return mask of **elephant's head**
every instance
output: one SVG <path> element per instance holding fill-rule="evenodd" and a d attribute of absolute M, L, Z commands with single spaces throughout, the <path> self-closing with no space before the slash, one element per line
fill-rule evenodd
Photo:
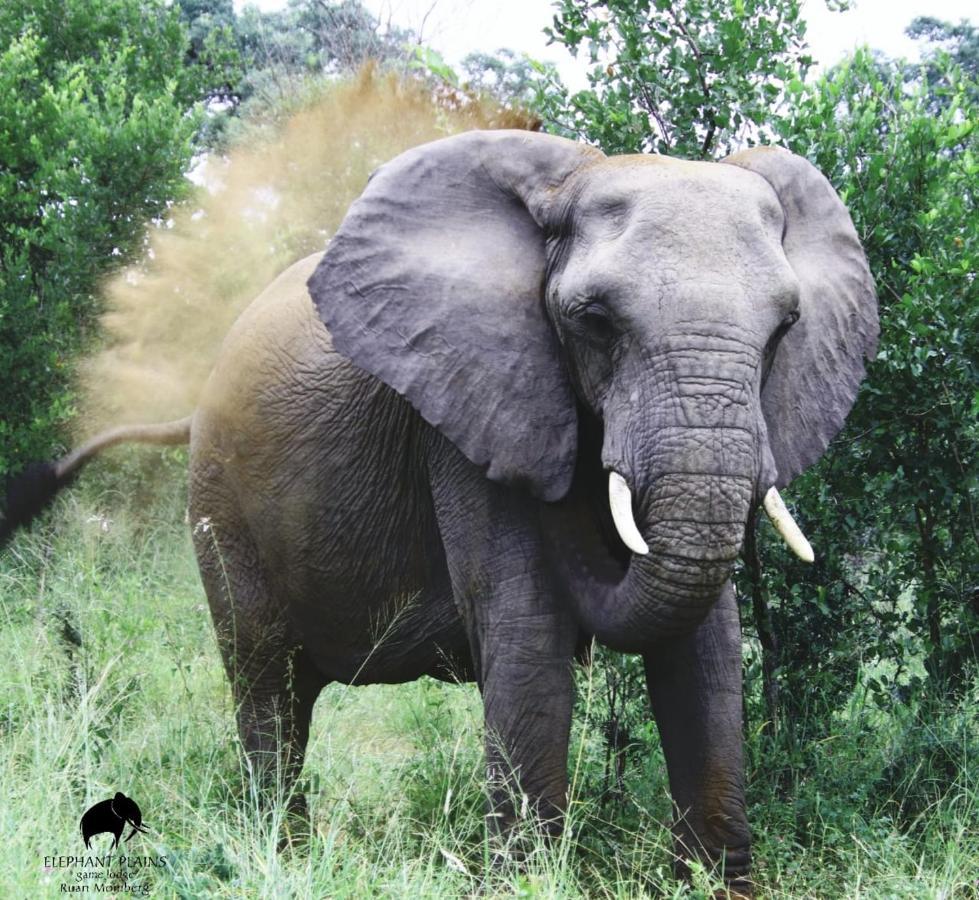
<path fill-rule="evenodd" d="M 612 511 L 620 536 L 633 553 L 625 577 L 579 609 L 585 623 L 604 643 L 637 650 L 666 633 L 692 627 L 717 598 L 739 552 L 751 508 L 789 480 L 818 458 L 845 419 L 877 337 L 876 302 L 867 263 L 847 212 L 826 179 L 805 160 L 780 149 L 753 149 L 717 164 L 644 156 L 606 157 L 597 150 L 560 138 L 526 132 L 471 132 L 416 148 L 380 168 L 349 212 L 308 286 L 339 351 L 399 391 L 492 479 L 522 485 L 547 502 L 566 495 L 575 471 L 579 417 L 586 416 L 602 425 L 601 464 L 608 473 Z M 805 554 L 805 539 L 796 534 L 795 548 Z"/>

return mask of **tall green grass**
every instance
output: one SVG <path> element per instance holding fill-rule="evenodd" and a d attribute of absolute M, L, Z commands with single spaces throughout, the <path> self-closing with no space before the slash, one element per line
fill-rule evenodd
<path fill-rule="evenodd" d="M 214 642 L 184 519 L 183 453 L 173 450 L 164 457 L 138 454 L 89 473 L 32 533 L 19 535 L 0 561 L 0 896 L 18 898 L 56 896 L 66 873 L 43 870 L 44 856 L 82 853 L 77 821 L 87 806 L 120 790 L 138 800 L 150 832 L 126 846 L 129 853 L 165 855 L 170 865 L 135 877 L 156 897 L 708 897 L 717 886 L 700 871 L 689 885 L 672 880 L 668 788 L 652 725 L 634 737 L 622 793 L 603 795 L 605 749 L 594 711 L 602 701 L 602 677 L 583 669 L 571 758 L 572 802 L 565 836 L 548 843 L 524 833 L 522 863 L 503 861 L 484 831 L 480 703 L 475 687 L 422 681 L 402 686 L 328 687 L 317 703 L 305 776 L 314 824 L 309 845 L 278 852 L 284 803 L 262 812 L 249 792 L 237 752 L 232 702 Z M 796 746 L 784 735 L 748 734 L 750 818 L 755 832 L 756 875 L 762 897 L 960 898 L 979 896 L 979 718 L 975 694 L 958 705 L 873 707 L 858 693 L 822 736 Z M 144 483 L 147 468 L 160 476 L 152 490 L 122 488 Z"/>

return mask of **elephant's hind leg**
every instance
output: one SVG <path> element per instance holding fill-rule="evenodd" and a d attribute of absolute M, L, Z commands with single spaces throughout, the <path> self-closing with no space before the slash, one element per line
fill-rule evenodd
<path fill-rule="evenodd" d="M 222 657 L 233 690 L 239 734 L 250 778 L 264 803 L 278 797 L 288 800 L 291 812 L 305 815 L 305 797 L 295 788 L 303 763 L 313 705 L 326 680 L 306 656 L 300 644 L 291 637 L 280 605 L 275 602 L 253 541 L 245 525 L 222 518 L 223 525 L 194 508 L 196 553 Z"/>

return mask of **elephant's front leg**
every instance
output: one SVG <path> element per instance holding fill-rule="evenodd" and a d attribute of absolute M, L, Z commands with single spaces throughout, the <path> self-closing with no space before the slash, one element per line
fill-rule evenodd
<path fill-rule="evenodd" d="M 455 597 L 467 628 L 484 705 L 490 824 L 497 830 L 507 831 L 526 809 L 548 833 L 559 833 L 567 800 L 567 760 L 573 697 L 573 666 L 577 627 L 567 606 L 557 601 L 552 579 L 543 562 L 536 505 L 533 499 L 489 481 L 461 457 L 441 463 L 433 484 L 438 519 Z"/>
<path fill-rule="evenodd" d="M 567 763 L 573 696 L 572 662 L 576 635 L 563 616 L 552 609 L 552 597 L 531 573 L 514 573 L 506 578 L 500 592 L 483 608 L 474 601 L 479 647 L 479 673 L 484 706 L 486 755 L 490 797 L 490 811 L 496 828 L 508 830 L 524 809 L 535 817 L 547 834 L 560 833 L 567 801 Z"/>
<path fill-rule="evenodd" d="M 677 818 L 674 827 L 680 871 L 685 871 L 684 858 L 698 858 L 723 869 L 724 880 L 733 896 L 750 897 L 750 834 L 745 807 L 742 742 L 741 645 L 739 620 L 732 586 L 728 583 L 715 607 L 695 633 L 682 639 L 672 639 L 644 656 L 649 689 L 665 755 Z"/>

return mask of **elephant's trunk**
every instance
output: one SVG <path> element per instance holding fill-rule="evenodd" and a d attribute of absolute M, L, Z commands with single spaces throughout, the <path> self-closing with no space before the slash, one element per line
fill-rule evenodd
<path fill-rule="evenodd" d="M 585 624 L 601 642 L 621 651 L 641 651 L 660 638 L 691 631 L 700 623 L 719 596 L 742 546 L 755 481 L 750 475 L 711 475 L 676 472 L 661 476 L 642 501 L 637 519 L 642 523 L 641 532 L 650 552 L 646 554 L 633 553 L 625 577 L 614 587 L 600 591 L 596 603 L 586 603 Z"/>
<path fill-rule="evenodd" d="M 651 376 L 625 409 L 612 409 L 607 416 L 603 461 L 609 472 L 610 502 L 616 529 L 631 553 L 627 573 L 616 582 L 603 584 L 594 577 L 586 594 L 577 600 L 581 623 L 603 643 L 620 650 L 640 652 L 662 637 L 689 632 L 699 624 L 720 595 L 741 549 L 748 519 L 760 485 L 769 477 L 766 432 L 757 399 L 757 356 L 744 349 L 704 356 L 666 349 L 650 366 Z M 643 421 L 644 431 L 631 423 Z"/>

